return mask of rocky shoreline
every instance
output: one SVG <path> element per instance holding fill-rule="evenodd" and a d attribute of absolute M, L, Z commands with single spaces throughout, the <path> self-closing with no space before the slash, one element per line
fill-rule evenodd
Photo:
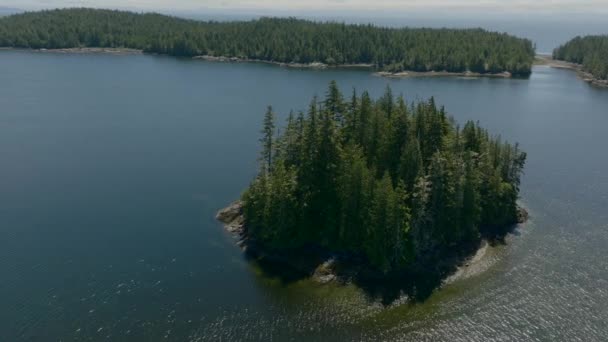
<path fill-rule="evenodd" d="M 490 243 L 488 236 L 474 243 L 464 246 L 457 251 L 437 253 L 429 256 L 427 261 L 413 266 L 403 274 L 398 276 L 382 274 L 370 269 L 364 260 L 359 255 L 332 253 L 315 246 L 311 246 L 293 251 L 285 252 L 269 251 L 264 248 L 248 235 L 244 222 L 242 201 L 237 201 L 217 213 L 216 219 L 223 223 L 225 229 L 235 237 L 238 245 L 249 258 L 295 271 L 317 283 L 324 284 L 331 282 L 345 283 L 358 282 L 364 279 L 378 282 L 396 280 L 400 277 L 409 278 L 422 276 L 426 277 L 430 275 L 439 282 L 438 286 L 456 281 L 460 276 L 481 272 L 482 267 L 478 266 L 482 262 Z M 523 223 L 528 220 L 528 214 L 526 210 L 520 207 L 518 223 Z"/>
<path fill-rule="evenodd" d="M 378 70 L 374 64 L 340 64 L 332 65 L 320 62 L 304 63 L 289 62 L 289 63 L 246 58 L 219 56 L 202 55 L 192 57 L 192 59 L 216 62 L 243 63 L 261 63 L 297 69 L 311 69 L 315 70 L 332 69 L 348 69 L 369 70 L 371 71 Z M 433 71 L 422 72 L 414 71 L 386 72 L 388 71 L 377 71 L 373 74 L 380 77 L 395 78 L 410 78 L 433 77 L 454 77 L 477 78 L 483 77 L 494 78 L 513 78 L 512 74 L 508 72 L 494 73 L 478 73 L 469 71 L 463 72 Z M 144 54 L 143 50 L 123 48 L 92 48 L 82 47 L 80 48 L 44 49 L 33 49 L 33 51 L 47 53 L 100 54 L 125 55 Z M 19 50 L 12 48 L 0 48 L 4 50 Z M 587 81 L 588 75 L 583 79 Z"/>
<path fill-rule="evenodd" d="M 469 71 L 463 72 L 434 71 L 422 72 L 410 71 L 392 72 L 388 72 L 382 71 L 380 72 L 376 72 L 375 75 L 384 77 L 395 78 L 403 78 L 426 77 L 457 77 L 476 78 L 480 77 L 499 78 L 511 78 L 512 74 L 508 72 L 496 73 L 478 73 Z"/>
<path fill-rule="evenodd" d="M 141 54 L 145 53 L 141 50 L 124 48 L 65 48 L 61 49 L 39 49 L 33 50 L 37 52 L 49 53 L 82 54 L 101 54 L 124 55 L 128 55 Z"/>
<path fill-rule="evenodd" d="M 604 80 L 596 78 L 590 73 L 583 70 L 583 66 L 579 64 L 558 60 L 553 59 L 551 56 L 545 55 L 536 55 L 535 65 L 543 65 L 548 66 L 553 68 L 573 70 L 578 73 L 576 74 L 584 81 L 598 87 L 608 87 L 608 80 Z"/>
<path fill-rule="evenodd" d="M 202 55 L 193 57 L 195 59 L 216 62 L 246 63 L 259 63 L 275 65 L 283 67 L 306 69 L 324 69 L 333 68 L 356 69 L 373 69 L 375 65 L 369 64 L 348 64 L 332 65 L 319 62 L 305 63 L 288 62 L 290 63 L 245 58 L 234 57 L 218 56 Z"/>
<path fill-rule="evenodd" d="M 320 70 L 333 68 L 338 69 L 349 69 L 372 70 L 377 68 L 372 64 L 347 64 L 331 65 L 319 62 L 305 63 L 288 63 L 245 58 L 202 55 L 192 57 L 193 59 L 217 62 L 246 63 L 260 63 L 298 69 L 313 69 Z M 494 73 L 459 72 L 437 71 L 420 72 L 414 71 L 403 71 L 397 72 L 377 71 L 373 74 L 380 77 L 395 78 L 445 77 L 453 77 L 476 78 L 484 77 L 493 78 L 513 78 L 512 74 L 508 72 Z M 599 87 L 608 87 L 608 80 L 597 79 L 590 73 L 584 71 L 582 65 L 558 60 L 554 60 L 551 56 L 545 55 L 537 55 L 535 60 L 534 65 L 544 65 L 556 68 L 574 70 L 582 80 L 592 85 Z M 43 49 L 33 49 L 33 51 L 45 53 L 86 54 L 138 55 L 146 53 L 142 50 L 125 48 L 101 48 L 81 47 L 79 48 Z M 4 48 L 3 46 L 0 50 L 21 50 L 16 48 Z"/>
<path fill-rule="evenodd" d="M 378 70 L 374 64 L 340 64 L 332 65 L 319 62 L 305 63 L 301 63 L 289 62 L 291 63 L 268 61 L 264 60 L 232 57 L 203 55 L 192 57 L 195 59 L 217 62 L 246 63 L 261 63 L 275 65 L 283 67 L 306 69 L 327 69 L 331 68 L 338 69 L 349 69 Z M 377 71 L 373 74 L 380 77 L 395 78 L 426 77 L 461 77 L 476 78 L 480 77 L 501 78 L 510 78 L 514 76 L 508 72 L 496 73 L 478 73 L 469 71 L 463 72 L 433 71 L 422 72 L 412 71 L 389 72 L 385 71 Z"/>

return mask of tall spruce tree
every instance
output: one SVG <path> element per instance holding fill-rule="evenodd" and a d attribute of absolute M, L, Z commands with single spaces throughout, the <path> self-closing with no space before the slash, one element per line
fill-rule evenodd
<path fill-rule="evenodd" d="M 271 106 L 268 106 L 267 110 L 264 117 L 262 136 L 260 140 L 262 144 L 263 148 L 261 154 L 261 159 L 263 162 L 263 170 L 266 172 L 271 172 L 273 163 L 273 150 L 275 139 L 275 115 Z"/>

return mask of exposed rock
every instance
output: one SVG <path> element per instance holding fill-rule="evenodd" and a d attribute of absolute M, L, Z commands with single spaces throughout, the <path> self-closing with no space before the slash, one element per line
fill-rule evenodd
<path fill-rule="evenodd" d="M 527 210 L 524 208 L 520 206 L 518 206 L 518 212 L 517 223 L 521 224 L 526 222 L 529 218 L 529 214 Z"/>
<path fill-rule="evenodd" d="M 243 205 L 241 201 L 236 201 L 226 208 L 221 210 L 217 213 L 216 217 L 220 222 L 224 223 L 225 227 L 229 232 L 241 235 L 244 233 L 244 224 L 243 209 Z"/>
<path fill-rule="evenodd" d="M 314 281 L 319 283 L 324 284 L 328 283 L 337 279 L 336 270 L 336 260 L 332 258 L 319 265 L 315 270 L 311 278 Z"/>
<path fill-rule="evenodd" d="M 460 77 L 475 78 L 479 77 L 502 78 L 510 78 L 514 75 L 508 72 L 492 73 L 480 73 L 468 71 L 462 72 L 434 71 L 416 72 L 418 71 L 405 71 L 395 72 L 381 71 L 375 73 L 375 75 L 384 77 L 393 78 L 425 77 Z"/>
<path fill-rule="evenodd" d="M 358 254 L 334 253 L 318 246 L 305 246 L 289 251 L 266 248 L 253 238 L 248 236 L 246 227 L 244 226 L 243 205 L 242 201 L 237 201 L 217 213 L 216 218 L 224 224 L 226 230 L 238 237 L 237 245 L 241 248 L 248 257 L 262 262 L 268 265 L 280 266 L 287 272 L 294 271 L 320 284 L 325 284 L 333 282 L 346 283 L 361 281 L 370 281 L 378 283 L 383 283 L 415 281 L 415 279 L 438 275 L 440 280 L 452 281 L 462 275 L 464 269 L 469 274 L 481 271 L 471 271 L 479 262 L 485 254 L 487 244 L 485 240 L 475 243 L 465 244 L 456 249 L 450 250 L 434 250 L 424 255 L 416 262 L 410 265 L 406 271 L 390 274 L 383 273 L 370 267 L 365 258 Z M 521 223 L 525 222 L 529 216 L 528 212 L 522 207 L 518 207 L 517 222 Z M 508 234 L 507 230 L 502 234 Z"/>
<path fill-rule="evenodd" d="M 70 48 L 50 49 L 46 49 L 42 48 L 37 50 L 38 52 L 51 53 L 58 53 L 93 54 L 108 54 L 121 55 L 142 54 L 143 52 L 142 50 L 126 48 L 108 48 L 86 47 L 80 47 L 76 48 Z"/>

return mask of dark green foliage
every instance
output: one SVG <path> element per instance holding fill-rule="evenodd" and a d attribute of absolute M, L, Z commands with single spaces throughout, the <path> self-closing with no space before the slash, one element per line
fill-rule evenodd
<path fill-rule="evenodd" d="M 287 127 L 274 143 L 282 152 L 274 154 L 270 167 L 265 166 L 243 195 L 246 225 L 249 235 L 269 248 L 284 249 L 316 245 L 335 252 L 345 252 L 363 255 L 377 271 L 388 272 L 399 270 L 437 250 L 455 248 L 464 243 L 477 241 L 484 230 L 496 232 L 517 222 L 517 204 L 520 177 L 526 156 L 516 145 L 511 145 L 491 136 L 474 122 L 468 122 L 461 131 L 433 99 L 408 106 L 402 97 L 395 99 L 389 87 L 382 98 L 373 101 L 365 91 L 360 98 L 355 91 L 350 99 L 346 101 L 333 81 L 323 102 L 313 98 L 307 114 L 289 115 Z M 264 129 L 262 162 L 267 163 L 267 137 L 275 136 Z M 274 127 L 272 116 L 266 113 L 264 127 Z"/>
<path fill-rule="evenodd" d="M 260 141 L 263 147 L 261 158 L 264 172 L 269 172 L 271 171 L 273 155 L 278 153 L 273 148 L 275 144 L 274 142 L 275 126 L 274 122 L 275 120 L 275 116 L 273 110 L 270 105 L 267 109 L 264 119 L 262 134 Z M 276 145 L 280 145 L 279 141 Z"/>
<path fill-rule="evenodd" d="M 357 64 L 368 64 L 380 69 L 391 71 L 411 70 L 418 71 L 435 71 L 495 73 L 507 71 L 517 75 L 529 75 L 534 56 L 534 48 L 530 41 L 499 33 L 488 32 L 481 29 L 436 29 L 386 28 L 369 25 L 349 25 L 333 22 L 321 23 L 291 18 L 263 18 L 259 20 L 236 22 L 201 22 L 154 14 L 139 14 L 118 11 L 87 9 L 64 9 L 21 14 L 0 19 L 0 46 L 26 48 L 45 48 L 104 47 L 140 49 L 149 52 L 180 56 L 206 55 L 243 58 L 288 63 L 303 63 L 320 62 L 332 65 Z"/>
<path fill-rule="evenodd" d="M 583 69 L 591 74 L 598 79 L 603 80 L 608 80 L 608 35 L 603 35 L 599 36 L 594 36 L 576 37 L 553 51 L 553 58 L 583 65 Z"/>

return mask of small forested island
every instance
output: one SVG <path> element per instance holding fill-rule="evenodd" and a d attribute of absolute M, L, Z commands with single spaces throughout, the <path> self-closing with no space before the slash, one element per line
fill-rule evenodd
<path fill-rule="evenodd" d="M 94 9 L 60 9 L 19 14 L 0 18 L 0 47 L 44 49 L 99 48 L 125 48 L 141 50 L 145 52 L 217 60 L 240 61 L 260 61 L 299 66 L 363 66 L 385 72 L 389 75 L 408 76 L 404 71 L 450 74 L 510 76 L 525 76 L 530 75 L 535 53 L 532 42 L 502 33 L 490 32 L 480 29 L 437 29 L 389 28 L 370 25 L 350 25 L 332 22 L 323 23 L 291 18 L 263 18 L 258 20 L 225 22 L 187 20 L 158 14 L 139 14 L 130 12 Z"/>
<path fill-rule="evenodd" d="M 336 83 L 332 81 L 323 101 L 313 97 L 307 113 L 290 114 L 285 127 L 278 136 L 273 111 L 270 106 L 265 114 L 261 140 L 262 148 L 259 173 L 239 201 L 219 212 L 218 218 L 241 237 L 241 243 L 255 258 L 272 260 L 289 266 L 302 267 L 302 259 L 306 259 L 309 271 L 349 279 L 360 277 L 384 279 L 424 272 L 443 272 L 446 260 L 461 260 L 475 252 L 483 237 L 503 237 L 511 227 L 525 219 L 526 213 L 517 204 L 521 175 L 527 155 L 518 148 L 494 136 L 474 122 L 468 122 L 462 127 L 458 126 L 433 99 L 407 104 L 402 96 L 395 98 L 389 87 L 381 98 L 374 101 L 366 91 L 359 96 L 355 90 L 349 99 L 344 99 Z"/>
<path fill-rule="evenodd" d="M 573 63 L 581 67 L 580 69 L 585 73 L 584 78 L 588 81 L 594 84 L 604 86 L 608 86 L 608 35 L 599 35 L 595 36 L 576 37 L 563 45 L 555 49 L 553 53 L 553 59 Z"/>

